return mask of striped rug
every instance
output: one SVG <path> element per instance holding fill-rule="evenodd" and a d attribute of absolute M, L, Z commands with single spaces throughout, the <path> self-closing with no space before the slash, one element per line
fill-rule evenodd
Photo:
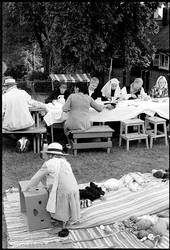
<path fill-rule="evenodd" d="M 8 248 L 85 248 L 147 248 L 147 246 L 139 240 L 131 233 L 126 231 L 120 232 L 115 231 L 114 222 L 121 221 L 132 215 L 138 215 L 151 214 L 164 211 L 169 209 L 169 182 L 164 183 L 157 179 L 152 181 L 147 183 L 147 185 L 137 192 L 131 192 L 126 188 L 122 188 L 118 190 L 107 193 L 105 201 L 99 200 L 94 201 L 93 206 L 81 210 L 81 222 L 77 225 L 72 225 L 70 228 L 70 233 L 68 237 L 62 238 L 49 234 L 50 228 L 29 232 L 26 223 L 20 211 L 20 209 L 18 189 L 14 189 L 12 193 L 8 193 L 3 199 L 4 211 L 7 226 L 8 236 Z M 158 248 L 169 248 L 169 237 L 168 232 L 158 246 Z M 107 233 L 99 227 L 104 224 L 107 231 Z"/>

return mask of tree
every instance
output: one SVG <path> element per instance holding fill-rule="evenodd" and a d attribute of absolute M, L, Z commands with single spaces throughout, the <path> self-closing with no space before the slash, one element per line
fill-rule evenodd
<path fill-rule="evenodd" d="M 65 73 L 78 72 L 90 72 L 91 74 L 104 73 L 108 73 L 110 58 L 118 58 L 121 65 L 129 70 L 132 66 L 148 67 L 155 49 L 148 37 L 149 32 L 156 34 L 159 28 L 153 19 L 153 13 L 161 3 L 155 2 L 99 2 L 101 1 L 77 2 L 72 2 L 10 2 L 4 3 L 10 14 L 9 18 L 13 18 L 19 27 L 27 31 L 31 35 L 29 41 L 33 41 L 38 43 L 42 56 L 44 68 L 46 73 L 55 72 Z M 117 59 L 112 64 L 117 63 Z"/>

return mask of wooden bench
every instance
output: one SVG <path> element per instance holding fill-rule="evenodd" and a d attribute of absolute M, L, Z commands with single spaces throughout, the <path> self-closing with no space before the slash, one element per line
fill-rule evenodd
<path fill-rule="evenodd" d="M 75 157 L 77 154 L 77 150 L 80 149 L 99 148 L 107 148 L 107 153 L 110 153 L 110 149 L 112 148 L 112 135 L 114 131 L 114 130 L 109 127 L 110 126 L 103 125 L 105 126 L 93 126 L 91 127 L 87 130 L 72 130 L 71 133 L 72 137 L 71 144 Z M 79 140 L 81 139 L 97 139 L 99 138 L 106 139 L 106 141 L 101 140 L 99 141 L 90 140 L 87 142 L 83 142 Z"/>
<path fill-rule="evenodd" d="M 49 212 L 47 212 L 46 207 L 48 199 L 48 193 L 43 184 L 40 182 L 37 187 L 30 188 L 29 191 L 23 191 L 24 187 L 25 188 L 29 181 L 25 180 L 26 181 L 19 181 L 18 185 L 19 189 L 20 206 L 20 210 L 23 216 L 26 221 L 27 225 L 29 231 L 37 230 L 51 227 L 51 217 Z"/>
<path fill-rule="evenodd" d="M 29 127 L 31 128 L 21 130 L 11 131 L 3 129 L 2 130 L 2 134 L 31 134 L 35 135 L 33 137 L 33 149 L 34 153 L 39 153 L 41 148 L 41 142 L 42 144 L 41 138 L 42 140 L 42 135 L 47 132 L 47 129 L 44 127 Z"/>

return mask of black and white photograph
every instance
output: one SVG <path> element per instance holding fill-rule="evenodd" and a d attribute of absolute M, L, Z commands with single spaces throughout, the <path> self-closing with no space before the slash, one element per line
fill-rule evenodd
<path fill-rule="evenodd" d="M 2 100 L 2 249 L 72 249 L 115 249 L 169 249 L 169 141 L 170 137 L 169 106 L 170 77 L 169 70 L 170 59 L 169 40 L 169 30 L 170 2 L 144 1 L 85 1 L 1 1 Z"/>

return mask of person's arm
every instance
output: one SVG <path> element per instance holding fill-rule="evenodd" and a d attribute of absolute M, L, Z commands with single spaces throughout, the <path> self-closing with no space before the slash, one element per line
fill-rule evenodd
<path fill-rule="evenodd" d="M 6 108 L 6 99 L 4 95 L 2 95 L 2 121 L 3 119 L 5 114 Z"/>
<path fill-rule="evenodd" d="M 147 95 L 143 87 L 142 86 L 140 93 L 141 97 L 143 98 L 147 96 Z"/>
<path fill-rule="evenodd" d="M 71 108 L 71 100 L 72 94 L 70 95 L 69 96 L 66 101 L 62 108 L 63 112 L 69 112 Z"/>
<path fill-rule="evenodd" d="M 39 183 L 43 178 L 45 176 L 49 173 L 48 172 L 47 167 L 45 162 L 42 166 L 30 180 L 28 184 L 23 191 L 27 191 L 31 188 L 37 186 Z"/>
<path fill-rule="evenodd" d="M 104 105 L 101 105 L 95 102 L 92 97 L 88 97 L 91 99 L 90 102 L 90 106 L 96 110 L 96 111 L 100 112 L 104 109 Z"/>

